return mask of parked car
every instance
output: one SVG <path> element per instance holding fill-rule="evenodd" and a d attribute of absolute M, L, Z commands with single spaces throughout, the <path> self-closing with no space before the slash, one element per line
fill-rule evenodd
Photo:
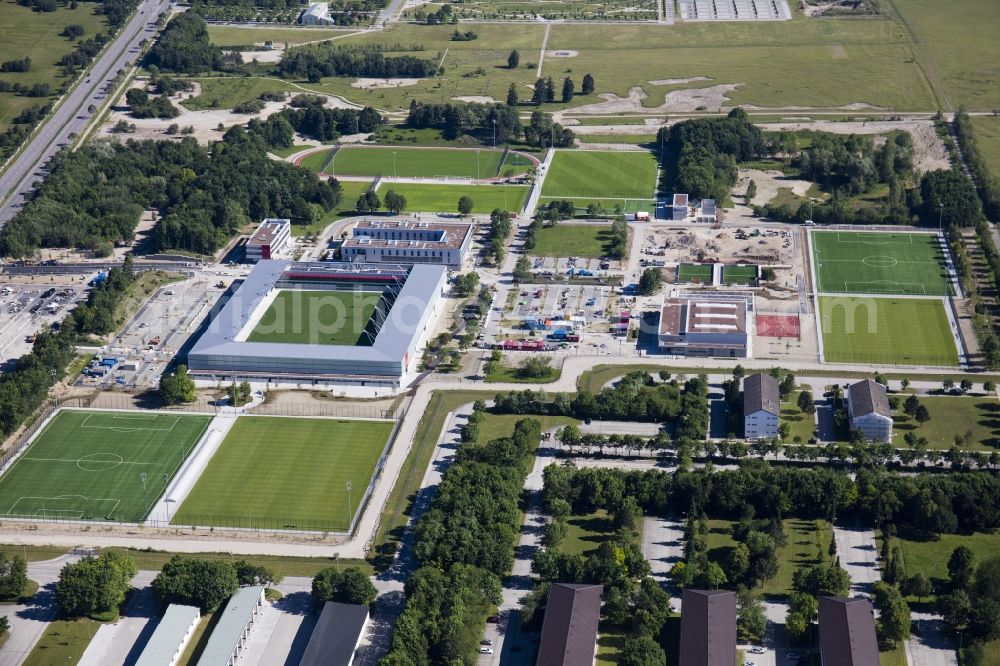
<path fill-rule="evenodd" d="M 480 654 L 494 654 L 494 652 L 493 648 L 489 647 L 482 647 L 478 650 Z"/>

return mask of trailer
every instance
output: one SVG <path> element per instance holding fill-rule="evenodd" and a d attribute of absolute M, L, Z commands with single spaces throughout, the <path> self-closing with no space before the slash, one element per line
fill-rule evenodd
<path fill-rule="evenodd" d="M 506 340 L 501 344 L 504 351 L 545 351 L 545 345 L 543 341 L 537 340 Z"/>

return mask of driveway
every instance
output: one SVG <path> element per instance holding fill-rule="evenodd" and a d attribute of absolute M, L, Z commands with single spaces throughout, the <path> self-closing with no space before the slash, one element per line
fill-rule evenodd
<path fill-rule="evenodd" d="M 284 594 L 282 599 L 265 606 L 260 625 L 255 627 L 251 634 L 250 642 L 254 646 L 248 646 L 247 659 L 241 666 L 265 665 L 298 664 L 310 639 L 317 620 L 317 615 L 312 613 L 311 578 L 305 577 L 288 577 L 281 584 L 273 586 Z"/>
<path fill-rule="evenodd" d="M 663 587 L 671 592 L 671 602 L 675 609 L 680 610 L 680 600 L 679 591 L 673 588 L 669 583 L 669 573 L 674 564 L 683 560 L 683 544 L 684 524 L 678 520 L 653 516 L 643 516 L 642 549 L 644 557 L 650 565 L 652 577 Z"/>
<path fill-rule="evenodd" d="M 913 612 L 911 616 L 914 628 L 914 632 L 904 645 L 909 666 L 957 666 L 958 662 L 955 648 L 948 634 L 943 620 L 936 614 Z"/>
<path fill-rule="evenodd" d="M 874 531 L 870 529 L 858 527 L 846 527 L 834 526 L 833 531 L 841 566 L 848 572 L 851 580 L 851 590 L 853 594 L 862 594 L 870 597 L 874 584 L 880 580 L 880 572 L 877 561 L 878 555 Z"/>

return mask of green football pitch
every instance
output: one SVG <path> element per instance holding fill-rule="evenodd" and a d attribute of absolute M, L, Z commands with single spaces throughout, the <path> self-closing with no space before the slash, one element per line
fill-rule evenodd
<path fill-rule="evenodd" d="M 281 290 L 247 338 L 251 342 L 345 345 L 370 346 L 369 336 L 365 334 L 381 296 L 379 292 L 361 291 L 351 292 L 294 290 Z"/>
<path fill-rule="evenodd" d="M 0 514 L 19 517 L 76 520 L 108 520 L 136 522 L 143 520 L 210 423 L 212 417 L 149 412 L 110 412 L 83 410 L 61 410 L 44 428 L 0 480 Z"/>
<path fill-rule="evenodd" d="M 653 199 L 656 189 L 657 161 L 653 153 L 646 151 L 625 151 L 621 152 L 603 151 L 558 150 L 555 155 L 545 177 L 541 195 L 548 198 L 578 199 L 583 198 L 599 199 L 605 202 L 616 199 Z"/>
<path fill-rule="evenodd" d="M 678 267 L 678 282 L 683 283 L 690 283 L 711 284 L 713 277 L 713 265 L 708 264 L 704 265 L 696 264 L 680 264 Z"/>
<path fill-rule="evenodd" d="M 172 524 L 248 528 L 346 531 L 362 499 L 393 426 L 391 421 L 374 421 L 244 416 L 238 419 L 172 520 Z"/>
<path fill-rule="evenodd" d="M 940 299 L 892 298 L 879 298 L 844 296 L 820 296 L 820 309 L 825 361 L 874 365 L 914 365 L 957 366 L 959 360 L 944 303 Z"/>
<path fill-rule="evenodd" d="M 757 266 L 753 265 L 725 265 L 722 270 L 722 282 L 725 284 L 736 284 L 747 285 L 757 277 Z"/>
<path fill-rule="evenodd" d="M 939 237 L 933 234 L 829 231 L 813 231 L 812 236 L 813 251 L 819 292 L 831 293 L 892 294 L 917 295 L 952 295 Z"/>
<path fill-rule="evenodd" d="M 357 146 L 345 146 L 340 148 L 310 154 L 301 161 L 300 166 L 313 170 L 323 168 L 324 172 L 333 175 L 403 177 L 455 177 L 477 179 L 486 179 L 508 174 L 518 174 L 526 172 L 536 162 L 524 154 L 511 150 L 504 159 L 504 150 L 487 148 L 478 149 L 420 148 Z"/>
<path fill-rule="evenodd" d="M 383 182 L 377 193 L 381 199 L 391 190 L 406 197 L 407 203 L 405 210 L 427 212 L 456 212 L 459 199 L 463 196 L 469 196 L 473 202 L 472 214 L 487 214 L 496 209 L 518 212 L 523 208 L 528 191 L 527 186 L 495 185 L 453 185 L 398 183 L 387 183 Z"/>

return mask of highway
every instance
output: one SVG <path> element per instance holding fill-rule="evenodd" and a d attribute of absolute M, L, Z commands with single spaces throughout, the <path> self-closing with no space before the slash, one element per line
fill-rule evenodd
<path fill-rule="evenodd" d="M 169 0 L 146 0 L 139 5 L 136 13 L 126 26 L 121 29 L 112 43 L 91 66 L 81 82 L 69 93 L 57 110 L 45 119 L 41 128 L 24 150 L 0 177 L 0 229 L 13 218 L 37 183 L 44 179 L 45 164 L 63 147 L 69 144 L 73 135 L 82 133 L 92 115 L 88 110 L 91 104 L 99 108 L 110 88 L 117 72 L 134 64 L 140 53 L 140 41 L 155 36 L 157 15 L 171 7 Z"/>

